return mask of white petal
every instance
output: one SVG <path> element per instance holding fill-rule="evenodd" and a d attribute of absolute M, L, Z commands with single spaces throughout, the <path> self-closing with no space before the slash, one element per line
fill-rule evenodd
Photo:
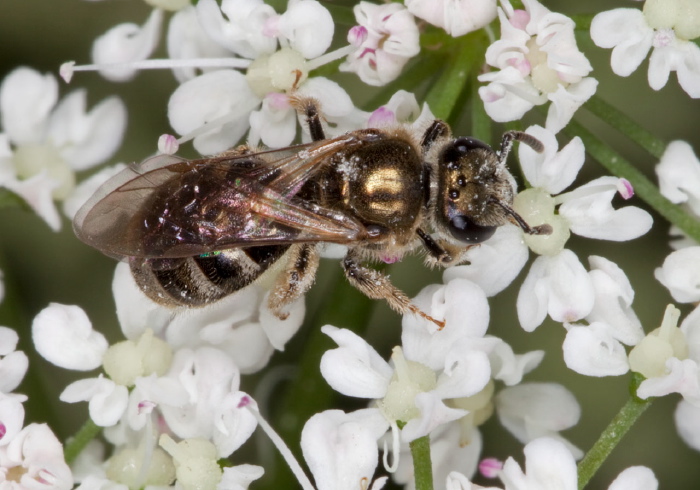
<path fill-rule="evenodd" d="M 700 246 L 696 246 L 686 248 L 673 252 L 667 256 L 663 263 L 662 267 L 656 269 L 654 274 L 657 280 L 669 290 L 672 296 L 675 301 L 684 303 L 700 301 Z"/>
<path fill-rule="evenodd" d="M 45 359 L 62 368 L 84 371 L 94 369 L 100 366 L 102 362 L 102 357 L 108 347 L 108 343 L 103 335 L 93 330 L 91 323 L 84 311 L 79 306 L 71 306 L 52 303 L 35 317 L 32 326 L 32 337 L 37 350 Z"/>
<path fill-rule="evenodd" d="M 574 253 L 567 249 L 563 249 L 558 255 L 550 257 L 542 256 L 537 258 L 533 265 L 520 290 L 517 301 L 518 317 L 523 328 L 527 331 L 532 331 L 540 325 L 548 312 L 553 320 L 560 322 L 572 322 L 585 317 L 592 310 L 594 299 L 594 291 L 592 283 L 587 273 Z"/>
<path fill-rule="evenodd" d="M 117 25 L 95 40 L 92 50 L 92 58 L 94 63 L 100 65 L 119 64 L 123 63 L 127 64 L 147 59 L 153 52 L 157 45 L 163 18 L 163 11 L 155 8 L 143 26 L 139 26 L 133 23 L 125 23 Z M 109 80 L 119 82 L 128 81 L 136 75 L 136 69 L 127 66 L 117 67 L 102 66 L 98 71 Z"/>
<path fill-rule="evenodd" d="M 643 466 L 633 466 L 625 469 L 620 474 L 611 484 L 608 488 L 608 490 L 626 490 L 630 489 L 639 490 L 656 490 L 658 487 L 658 482 L 652 470 Z"/>
<path fill-rule="evenodd" d="M 479 95 L 484 103 L 485 112 L 496 122 L 506 122 L 519 119 L 535 105 L 539 105 L 547 101 L 532 84 L 524 80 L 523 75 L 514 67 L 508 67 L 499 71 L 478 76 L 479 81 L 490 82 L 487 86 L 479 88 Z"/>
<path fill-rule="evenodd" d="M 25 470 L 16 487 L 31 489 L 46 487 L 48 479 L 52 488 L 59 490 L 70 490 L 73 486 L 73 478 L 70 469 L 66 463 L 63 451 L 63 447 L 51 430 L 46 424 L 30 424 L 22 430 L 7 448 L 7 456 Z"/>
<path fill-rule="evenodd" d="M 663 195 L 674 203 L 687 203 L 695 214 L 700 214 L 700 161 L 689 144 L 684 141 L 677 140 L 670 142 L 655 169 L 659 182 L 660 191 Z"/>
<path fill-rule="evenodd" d="M 60 400 L 69 403 L 74 403 L 80 401 L 89 401 L 90 418 L 100 427 L 107 427 L 115 425 L 124 413 L 128 403 L 128 391 L 126 387 L 119 385 L 108 379 L 102 377 L 79 380 L 68 385 L 60 395 Z"/>
<path fill-rule="evenodd" d="M 27 398 L 22 396 L 12 395 L 8 395 L 4 393 L 0 393 L 0 421 L 1 419 L 4 433 L 0 437 L 0 447 L 4 446 L 12 441 L 16 435 L 20 432 L 23 426 L 25 412 L 22 403 Z"/>
<path fill-rule="evenodd" d="M 577 472 L 575 460 L 570 451 L 562 442 L 548 437 L 544 437 L 533 441 L 525 446 L 524 451 L 526 462 L 526 476 L 527 486 L 522 488 L 535 488 L 565 490 L 577 490 Z M 512 475 L 517 482 L 521 474 L 520 469 L 513 471 L 514 462 L 510 457 L 504 466 L 502 479 L 506 485 L 506 488 L 510 488 L 509 483 Z M 511 488 L 520 488 L 515 486 Z"/>
<path fill-rule="evenodd" d="M 370 482 L 378 462 L 377 440 L 388 428 L 388 424 L 377 409 L 366 409 L 347 414 L 339 410 L 324 411 L 311 417 L 304 426 L 301 438 L 301 445 L 304 457 L 313 475 L 317 490 L 330 490 L 359 487 L 362 481 Z"/>
<path fill-rule="evenodd" d="M 75 171 L 85 170 L 105 161 L 113 155 L 121 144 L 127 124 L 127 114 L 125 104 L 117 97 L 110 97 L 97 104 L 90 112 L 86 113 L 86 101 L 87 93 L 83 90 L 77 90 L 62 99 L 52 114 L 49 122 L 48 135 L 54 145 L 61 150 L 61 155 Z"/>
<path fill-rule="evenodd" d="M 42 171 L 41 173 L 27 179 L 19 181 L 15 179 L 3 182 L 2 186 L 8 189 L 21 197 L 40 218 L 42 218 L 53 231 L 59 231 L 61 227 L 61 218 L 54 203 L 52 193 L 60 184 L 54 179 L 48 175 L 48 172 Z"/>
<path fill-rule="evenodd" d="M 420 418 L 411 419 L 404 427 L 401 431 L 401 438 L 403 442 L 409 442 L 429 434 L 436 428 L 441 425 L 461 418 L 469 412 L 464 410 L 447 407 L 436 393 L 428 392 L 423 392 L 416 395 L 415 400 L 415 404 L 421 413 Z"/>
<path fill-rule="evenodd" d="M 19 336 L 15 330 L 7 327 L 0 327 L 0 356 L 5 356 L 15 351 L 19 340 Z"/>
<path fill-rule="evenodd" d="M 541 362 L 544 356 L 544 350 L 532 351 L 518 355 L 514 354 L 512 347 L 505 342 L 502 341 L 497 343 L 495 347 L 489 356 L 493 378 L 504 382 L 506 386 L 512 386 L 520 383 L 524 375 L 535 369 Z"/>
<path fill-rule="evenodd" d="M 28 357 L 23 351 L 15 351 L 5 355 L 0 360 L 0 392 L 5 393 L 9 393 L 15 390 L 22 381 L 28 369 Z"/>
<path fill-rule="evenodd" d="M 167 43 L 168 54 L 170 59 L 177 60 L 205 58 L 222 58 L 230 56 L 230 52 L 213 40 L 207 33 L 199 22 L 196 8 L 191 5 L 176 12 L 172 17 L 168 26 Z M 181 83 L 196 77 L 197 69 L 193 67 L 173 68 L 176 79 Z"/>
<path fill-rule="evenodd" d="M 622 344 L 613 338 L 609 327 L 599 322 L 595 322 L 587 326 L 573 326 L 569 329 L 563 344 L 564 361 L 569 368 L 581 374 L 591 376 L 615 376 L 627 373 L 629 369 L 626 352 Z"/>
<path fill-rule="evenodd" d="M 219 70 L 201 75 L 180 85 L 172 94 L 168 104 L 168 115 L 171 126 L 180 134 L 184 135 L 200 128 L 205 124 L 221 118 L 227 119 L 224 124 L 212 124 L 212 128 L 194 138 L 195 149 L 203 154 L 214 154 L 225 150 L 235 145 L 241 138 L 248 128 L 249 113 L 259 105 L 260 101 L 250 88 L 243 74 L 235 70 Z"/>
<path fill-rule="evenodd" d="M 217 430 L 214 430 L 213 441 L 217 448 L 219 458 L 227 458 L 245 442 L 249 439 L 257 426 L 257 421 L 253 415 L 247 410 L 241 410 L 236 408 L 240 406 L 241 398 L 249 396 L 243 392 L 232 392 L 227 395 L 216 410 L 214 423 Z"/>
<path fill-rule="evenodd" d="M 279 31 L 289 42 L 291 47 L 302 54 L 306 59 L 314 58 L 323 54 L 331 44 L 334 30 L 334 22 L 328 10 L 315 0 L 301 0 L 299 1 L 290 1 L 286 12 L 279 17 L 278 27 Z"/>
<path fill-rule="evenodd" d="M 590 238 L 618 241 L 625 241 L 636 238 L 644 234 L 652 227 L 653 220 L 650 214 L 641 209 L 630 205 L 619 209 L 614 209 L 611 203 L 612 199 L 618 191 L 618 179 L 614 177 L 601 177 L 586 184 L 567 194 L 565 202 L 559 208 L 560 214 L 566 218 L 573 233 Z"/>
<path fill-rule="evenodd" d="M 679 434 L 686 444 L 697 451 L 700 451 L 700 407 L 694 405 L 682 399 L 678 404 L 674 413 L 674 419 L 677 430 Z"/>
<path fill-rule="evenodd" d="M 254 59 L 264 54 L 271 54 L 277 46 L 277 40 L 273 37 L 265 35 L 264 28 L 266 20 L 276 15 L 274 9 L 260 0 L 224 0 L 220 7 L 215 0 L 200 0 L 196 6 L 199 21 L 204 31 L 213 39 L 223 47 L 244 57 Z"/>
<path fill-rule="evenodd" d="M 663 396 L 673 393 L 680 393 L 685 400 L 697 407 L 700 407 L 700 369 L 696 361 L 689 359 L 681 360 L 673 357 L 666 360 L 666 369 L 667 373 L 665 376 L 649 378 L 643 381 L 640 385 L 637 391 L 637 396 L 643 399 L 655 396 L 656 397 Z"/>
<path fill-rule="evenodd" d="M 252 112 L 249 119 L 251 128 L 248 141 L 250 145 L 256 145 L 260 139 L 268 148 L 281 148 L 290 145 L 296 135 L 296 127 L 297 115 L 295 110 L 291 106 L 281 109 L 277 109 L 270 101 L 270 97 L 276 98 L 282 94 L 270 93 L 263 101 L 261 110 Z"/>
<path fill-rule="evenodd" d="M 653 30 L 647 23 L 643 14 L 640 10 L 633 8 L 621 8 L 600 13 L 595 16 L 591 24 L 591 37 L 595 44 L 604 48 L 614 48 L 611 57 L 611 65 L 614 73 L 620 76 L 629 76 L 641 63 L 646 56 L 652 44 Z"/>
<path fill-rule="evenodd" d="M 591 77 L 583 78 L 579 83 L 572 84 L 565 88 L 560 84 L 555 92 L 548 95 L 549 99 L 552 103 L 549 108 L 545 125 L 547 129 L 557 133 L 567 125 L 577 110 L 596 92 L 598 81 Z"/>
<path fill-rule="evenodd" d="M 15 144 L 37 143 L 43 140 L 45 136 L 45 128 L 50 113 L 58 98 L 58 85 L 54 76 L 50 74 L 44 75 L 30 68 L 21 67 L 16 69 L 6 76 L 0 88 L 0 116 L 4 131 Z"/>
<path fill-rule="evenodd" d="M 329 325 L 322 327 L 322 332 L 331 337 L 339 346 L 324 353 L 321 360 L 321 373 L 332 388 L 347 396 L 378 399 L 384 397 L 393 372 L 392 368 L 378 355 L 374 349 L 361 338 L 349 330 L 339 329 Z"/>
<path fill-rule="evenodd" d="M 579 405 L 571 392 L 561 385 L 553 383 L 524 383 L 519 385 L 503 389 L 495 398 L 497 413 L 502 424 L 521 442 L 526 443 L 543 436 L 551 437 L 561 441 L 572 451 L 577 458 L 583 454 L 580 450 L 561 437 L 558 433 L 574 426 L 580 420 L 581 410 Z"/>
<path fill-rule="evenodd" d="M 116 266 L 112 286 L 112 293 L 115 299 L 117 316 L 122 332 L 127 339 L 138 339 L 146 328 L 150 328 L 156 334 L 160 334 L 170 320 L 173 311 L 155 303 L 143 293 L 136 283 L 131 272 L 129 265 L 125 262 L 121 262 Z"/>
<path fill-rule="evenodd" d="M 444 371 L 439 375 L 436 388 L 431 391 L 442 399 L 460 398 L 474 395 L 481 391 L 491 379 L 491 368 L 487 354 L 483 352 L 469 349 L 469 342 L 462 341 L 455 344 L 454 348 L 447 355 L 444 362 Z"/>
<path fill-rule="evenodd" d="M 475 283 L 462 279 L 454 279 L 444 286 L 431 285 L 423 289 L 413 301 L 420 309 L 438 320 L 445 320 L 446 324 L 445 329 L 438 331 L 433 323 L 414 315 L 404 315 L 402 322 L 402 344 L 406 358 L 419 362 L 435 370 L 443 369 L 445 357 L 459 339 L 483 336 L 488 326 L 489 316 L 489 307 L 485 294 Z"/>
<path fill-rule="evenodd" d="M 696 99 L 700 97 L 700 48 L 693 42 L 688 42 L 683 44 L 684 55 L 676 67 L 678 80 L 679 84 L 687 94 Z"/>
<path fill-rule="evenodd" d="M 300 298 L 292 304 L 287 307 L 285 311 L 289 316 L 283 320 L 280 319 L 272 313 L 268 306 L 269 291 L 262 299 L 259 310 L 260 323 L 268 338 L 273 347 L 277 350 L 283 351 L 285 345 L 299 329 L 304 321 L 305 311 L 305 303 L 304 298 Z"/>
<path fill-rule="evenodd" d="M 519 274 L 526 263 L 529 256 L 529 250 L 522 238 L 522 231 L 516 226 L 505 225 L 498 228 L 491 238 L 478 246 L 471 247 L 461 256 L 469 263 L 448 268 L 443 274 L 443 281 L 447 283 L 458 278 L 470 280 L 480 286 L 488 298 L 496 295 L 508 286 Z"/>
<path fill-rule="evenodd" d="M 541 141 L 545 148 L 543 153 L 537 153 L 527 145 L 521 144 L 519 148 L 519 159 L 524 174 L 531 186 L 541 188 L 553 195 L 558 194 L 571 185 L 575 179 L 585 160 L 585 150 L 580 137 L 575 137 L 559 151 L 556 137 L 553 132 L 535 124 L 525 131 Z"/>
<path fill-rule="evenodd" d="M 250 484 L 264 475 L 264 471 L 263 467 L 247 464 L 224 468 L 222 478 L 217 487 L 217 490 L 247 490 Z"/>

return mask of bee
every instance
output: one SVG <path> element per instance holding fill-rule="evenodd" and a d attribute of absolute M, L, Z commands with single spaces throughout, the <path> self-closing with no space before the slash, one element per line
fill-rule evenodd
<path fill-rule="evenodd" d="M 306 121 L 313 142 L 276 150 L 258 151 L 242 146 L 208 158 L 189 160 L 163 154 L 126 169 L 105 183 L 77 213 L 73 226 L 78 239 L 110 256 L 128 261 L 136 283 L 150 299 L 167 306 L 202 307 L 254 283 L 268 270 L 278 269 L 267 305 L 278 318 L 286 318 L 285 307 L 303 295 L 312 285 L 319 262 L 320 249 L 323 244 L 342 244 L 348 248 L 341 265 L 350 284 L 372 299 L 384 299 L 396 312 L 418 314 L 442 328 L 445 324 L 423 312 L 382 273 L 365 264 L 372 261 L 395 262 L 418 247 L 426 251 L 426 263 L 445 267 L 463 261 L 465 251 L 491 237 L 499 226 L 512 222 L 529 234 L 551 234 L 549 225 L 531 227 L 512 209 L 515 181 L 504 164 L 514 141 L 521 141 L 541 153 L 543 145 L 530 135 L 515 130 L 504 133 L 498 153 L 483 142 L 467 137 L 454 138 L 447 123 L 435 119 L 421 135 L 405 126 L 355 130 L 327 140 L 317 102 L 299 98 L 296 106 Z"/>

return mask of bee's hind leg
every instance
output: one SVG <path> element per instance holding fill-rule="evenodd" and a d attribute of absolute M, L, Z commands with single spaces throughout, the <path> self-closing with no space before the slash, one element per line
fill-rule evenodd
<path fill-rule="evenodd" d="M 348 253 L 342 263 L 346 276 L 351 284 L 361 292 L 372 299 L 382 299 L 386 300 L 391 308 L 402 314 L 411 313 L 422 317 L 434 323 L 440 329 L 444 328 L 445 322 L 437 320 L 427 314 L 414 305 L 406 294 L 392 284 L 387 276 L 376 270 L 361 265 L 357 259 L 352 253 Z"/>
<path fill-rule="evenodd" d="M 283 311 L 285 307 L 292 303 L 303 295 L 313 284 L 319 263 L 319 254 L 315 245 L 309 244 L 297 244 L 290 248 L 288 261 L 284 269 L 277 278 L 272 288 L 268 301 L 268 306 L 275 316 L 283 320 L 287 318 L 290 313 Z"/>

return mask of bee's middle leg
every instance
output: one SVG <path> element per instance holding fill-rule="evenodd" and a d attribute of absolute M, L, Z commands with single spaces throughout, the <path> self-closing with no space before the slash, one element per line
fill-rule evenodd
<path fill-rule="evenodd" d="M 291 247 L 288 261 L 282 273 L 278 276 L 272 289 L 268 301 L 268 307 L 277 317 L 283 320 L 290 314 L 281 310 L 303 295 L 313 284 L 319 263 L 319 254 L 315 245 L 307 244 L 298 244 Z"/>
<path fill-rule="evenodd" d="M 437 320 L 427 314 L 414 305 L 406 294 L 391 283 L 388 277 L 379 271 L 361 265 L 355 256 L 350 252 L 345 258 L 342 263 L 346 276 L 351 284 L 361 292 L 372 299 L 382 299 L 386 300 L 391 308 L 402 314 L 411 313 L 422 317 L 436 324 L 440 330 L 445 326 L 444 321 Z"/>

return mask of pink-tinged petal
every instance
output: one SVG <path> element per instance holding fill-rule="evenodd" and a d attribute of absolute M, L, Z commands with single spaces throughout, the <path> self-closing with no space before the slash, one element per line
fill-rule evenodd
<path fill-rule="evenodd" d="M 17 395 L 0 393 L 0 447 L 9 444 L 22 429 L 24 420 L 25 412 L 22 404 L 27 398 L 22 395 Z"/>
<path fill-rule="evenodd" d="M 658 482 L 652 470 L 643 466 L 633 466 L 625 469 L 620 474 L 611 484 L 608 488 L 608 490 L 626 490 L 630 489 L 641 490 L 656 490 L 658 487 Z"/>
<path fill-rule="evenodd" d="M 591 24 L 591 37 L 595 44 L 603 48 L 613 48 L 611 59 L 611 66 L 615 74 L 626 77 L 636 70 L 647 55 L 652 44 L 653 30 L 647 23 L 643 14 L 640 10 L 631 8 L 621 8 L 600 13 L 595 16 Z"/>
<path fill-rule="evenodd" d="M 332 388 L 344 395 L 365 398 L 379 399 L 384 397 L 394 370 L 379 355 L 375 350 L 360 337 L 350 331 L 326 325 L 322 328 L 322 332 L 329 336 L 337 343 L 339 347 L 325 352 L 322 357 L 320 366 L 322 375 Z"/>
<path fill-rule="evenodd" d="M 95 40 L 92 50 L 93 64 L 102 65 L 98 71 L 109 80 L 117 82 L 123 82 L 131 80 L 135 75 L 137 70 L 128 64 L 147 59 L 154 51 L 158 42 L 163 16 L 163 11 L 155 8 L 142 27 L 132 23 L 126 23 L 117 25 Z M 110 64 L 125 64 L 125 66 L 109 67 Z"/>
<path fill-rule="evenodd" d="M 52 74 L 42 75 L 31 68 L 21 67 L 16 69 L 6 76 L 0 87 L 0 118 L 3 130 L 12 142 L 19 144 L 35 143 L 40 142 L 45 138 L 46 124 L 51 111 L 58 100 L 58 83 Z"/>
<path fill-rule="evenodd" d="M 543 104 L 546 100 L 530 82 L 524 81 L 522 75 L 516 67 L 507 67 L 499 71 L 478 76 L 479 81 L 491 83 L 485 87 L 479 87 L 479 95 L 484 103 L 484 107 L 488 115 L 497 122 L 506 122 L 519 119 L 535 105 Z"/>
<path fill-rule="evenodd" d="M 570 228 L 573 233 L 590 238 L 618 241 L 627 241 L 638 237 L 648 232 L 654 222 L 651 215 L 642 209 L 632 206 L 626 206 L 619 209 L 613 209 L 611 202 L 617 191 L 618 178 L 612 177 L 600 177 L 580 187 L 565 196 L 559 210 L 560 214 L 570 223 Z"/>
<path fill-rule="evenodd" d="M 49 122 L 48 135 L 54 145 L 58 148 L 63 159 L 76 171 L 85 170 L 105 161 L 115 153 L 121 144 L 126 129 L 127 119 L 126 105 L 117 97 L 110 97 L 97 104 L 90 112 L 86 112 L 86 100 L 87 94 L 85 90 L 77 90 L 64 97 L 51 115 Z"/>
<path fill-rule="evenodd" d="M 627 373 L 629 369 L 626 352 L 623 345 L 612 336 L 609 327 L 599 322 L 594 322 L 587 326 L 571 326 L 564 341 L 563 346 L 564 361 L 569 368 L 578 373 L 583 375 L 600 377 L 607 376 L 617 376 Z"/>
<path fill-rule="evenodd" d="M 12 442 L 7 446 L 6 457 L 24 470 L 21 474 L 17 487 L 29 489 L 50 488 L 58 490 L 70 490 L 73 486 L 73 479 L 70 468 L 66 464 L 61 443 L 46 424 L 30 424 L 22 430 Z"/>
<path fill-rule="evenodd" d="M 697 451 L 700 451 L 700 407 L 694 405 L 682 399 L 678 404 L 674 413 L 674 420 L 678 433 L 686 444 Z"/>
<path fill-rule="evenodd" d="M 257 421 L 253 414 L 247 410 L 237 410 L 242 398 L 247 395 L 243 392 L 231 392 L 225 396 L 222 402 L 217 408 L 214 418 L 214 424 L 216 429 L 213 435 L 213 441 L 217 448 L 219 458 L 227 458 L 245 442 L 250 438 L 257 426 Z"/>
<path fill-rule="evenodd" d="M 80 307 L 52 303 L 35 317 L 32 326 L 32 337 L 37 351 L 46 359 L 57 366 L 69 369 L 84 371 L 95 369 L 101 365 L 103 356 L 108 346 L 107 340 L 102 334 L 93 330 L 91 322 L 84 311 Z"/>
<path fill-rule="evenodd" d="M 469 280 L 479 285 L 488 297 L 494 296 L 506 288 L 517 277 L 527 261 L 529 255 L 529 251 L 522 238 L 522 231 L 516 226 L 500 226 L 494 235 L 487 241 L 476 247 L 470 247 L 463 256 L 468 265 L 460 265 L 448 268 L 443 274 L 443 281 L 447 283 L 454 279 L 460 278 Z"/>
<path fill-rule="evenodd" d="M 377 409 L 365 409 L 347 414 L 339 410 L 324 411 L 311 417 L 304 426 L 301 437 L 301 445 L 304 457 L 313 475 L 318 490 L 329 490 L 341 488 L 361 488 L 363 483 L 371 481 L 378 462 L 378 439 L 389 427 L 388 423 Z"/>
<path fill-rule="evenodd" d="M 607 259 L 597 256 L 589 256 L 589 262 L 591 269 L 589 273 L 595 290 L 595 303 L 592 311 L 586 318 L 589 323 L 600 321 L 610 326 L 610 334 L 616 339 L 627 345 L 635 345 L 644 337 L 643 326 L 631 307 L 634 296 L 634 291 L 624 271 L 615 264 Z"/>
<path fill-rule="evenodd" d="M 429 434 L 439 426 L 461 418 L 469 412 L 464 410 L 447 407 L 436 393 L 428 392 L 418 393 L 415 397 L 415 404 L 421 414 L 419 418 L 412 419 L 405 425 L 401 431 L 401 438 L 403 442 L 408 443 L 414 440 Z"/>
<path fill-rule="evenodd" d="M 654 274 L 656 279 L 669 290 L 674 300 L 683 303 L 694 303 L 700 300 L 700 246 L 693 246 L 676 251 L 667 256 L 663 263 L 662 267 L 656 269 Z"/>

